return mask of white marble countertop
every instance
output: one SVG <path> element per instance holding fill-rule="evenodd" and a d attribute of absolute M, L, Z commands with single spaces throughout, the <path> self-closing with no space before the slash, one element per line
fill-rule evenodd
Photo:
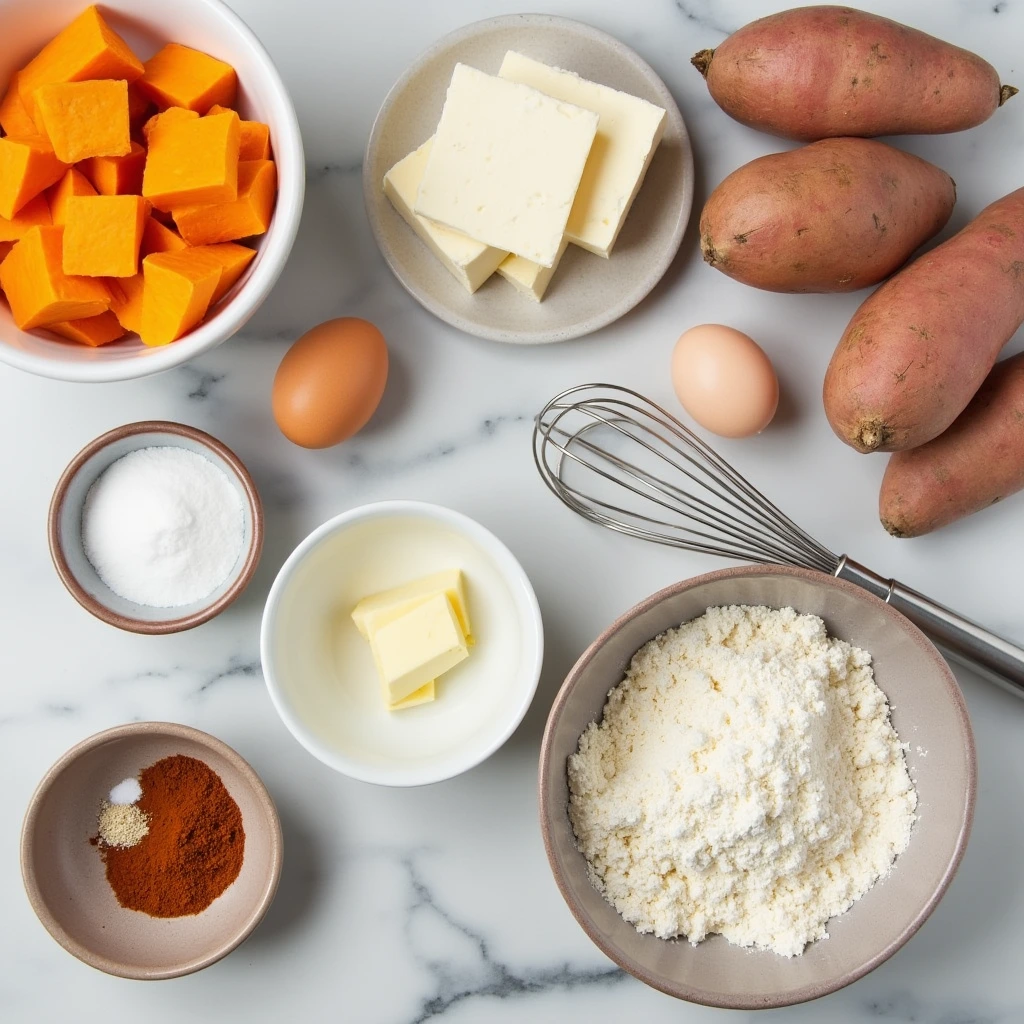
<path fill-rule="evenodd" d="M 1 368 L 0 693 L 0 1018 L 7 1022 L 249 1020 L 388 1022 L 709 1021 L 729 1014 L 677 1002 L 620 973 L 579 930 L 551 881 L 536 822 L 535 767 L 544 718 L 560 680 L 587 643 L 620 612 L 659 587 L 721 563 L 647 546 L 578 522 L 549 496 L 534 475 L 529 442 L 531 417 L 556 390 L 594 378 L 622 382 L 671 403 L 667 357 L 680 330 L 705 321 L 725 321 L 757 337 L 778 367 L 785 395 L 778 420 L 762 437 L 720 446 L 739 468 L 823 541 L 1024 643 L 1023 495 L 926 539 L 896 542 L 876 522 L 876 494 L 885 459 L 858 456 L 832 436 L 820 407 L 820 383 L 835 340 L 863 295 L 803 297 L 757 293 L 703 265 L 696 246 L 696 214 L 710 187 L 741 163 L 783 145 L 734 123 L 715 107 L 688 57 L 754 18 L 785 5 L 769 0 L 445 0 L 444 4 L 393 0 L 232 0 L 277 61 L 301 118 L 309 165 L 305 216 L 290 264 L 269 301 L 241 335 L 185 368 L 145 380 L 109 385 L 66 385 Z M 637 49 L 670 84 L 691 130 L 697 161 L 696 210 L 680 256 L 661 285 L 632 315 L 588 340 L 529 351 L 461 336 L 417 307 L 390 275 L 369 234 L 358 180 L 364 143 L 380 101 L 411 59 L 437 37 L 474 19 L 536 7 L 593 23 Z M 349 781 L 313 759 L 286 733 L 264 690 L 258 658 L 259 617 L 271 580 L 292 546 L 324 519 L 355 504 L 391 496 L 439 501 L 478 518 L 508 543 L 533 579 L 544 612 L 548 645 L 545 671 L 533 708 L 505 749 L 462 778 L 420 790 L 389 790 Z M 223 738 L 256 766 L 280 807 L 286 838 L 285 872 L 276 902 L 254 936 L 225 961 L 184 980 L 147 984 L 113 980 L 61 951 L 35 919 L 22 890 L 18 864 L 18 828 L 33 786 L 65 748 L 105 726 L 151 717 L 193 724 Z M 267 543 L 258 575 L 242 599 L 216 621 L 175 637 L 141 637 L 115 631 L 81 611 L 59 583 L 46 550 L 45 521 L 50 492 L 65 463 L 87 441 L 114 425 L 142 418 L 174 418 L 209 430 L 237 451 L 255 475 L 266 505 Z M 981 785 L 973 837 L 958 876 L 942 905 L 906 948 L 864 980 L 820 1002 L 767 1014 L 766 1019 L 815 1022 L 898 1021 L 955 1024 L 1024 1021 L 1024 877 L 1019 866 L 1024 845 L 1024 703 L 959 671 L 977 735 Z M 376 321 L 390 342 L 394 368 L 381 411 L 363 435 L 337 449 L 307 453 L 283 440 L 270 418 L 268 389 L 287 344 L 318 321 L 347 313 Z M 1022 181 L 1024 97 L 979 128 L 955 136 L 902 140 L 909 149 L 944 166 L 958 182 L 960 199 L 947 234 Z M 874 0 L 866 5 L 981 53 L 1010 81 L 1024 86 L 1024 5 L 1018 0 Z"/>

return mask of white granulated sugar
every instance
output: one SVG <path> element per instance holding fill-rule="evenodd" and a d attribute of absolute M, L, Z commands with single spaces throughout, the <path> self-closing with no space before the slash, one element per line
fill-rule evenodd
<path fill-rule="evenodd" d="M 241 500 L 224 471 L 203 456 L 184 448 L 157 446 L 130 452 L 109 466 L 89 489 L 83 510 L 82 537 L 85 554 L 101 579 L 116 595 L 138 604 L 159 607 L 180 607 L 209 596 L 230 574 L 242 551 L 245 530 Z"/>
<path fill-rule="evenodd" d="M 694 945 L 715 932 L 740 945 L 769 949 L 787 957 L 801 954 L 807 943 L 825 937 L 827 920 L 848 910 L 889 868 L 909 843 L 917 801 L 898 736 L 890 724 L 887 699 L 874 681 L 868 653 L 828 636 L 822 619 L 787 609 L 733 606 L 709 609 L 705 615 L 658 637 L 636 652 L 623 681 L 610 692 L 601 723 L 590 723 L 569 761 L 570 820 L 595 885 L 638 931 L 666 938 L 685 935 Z"/>

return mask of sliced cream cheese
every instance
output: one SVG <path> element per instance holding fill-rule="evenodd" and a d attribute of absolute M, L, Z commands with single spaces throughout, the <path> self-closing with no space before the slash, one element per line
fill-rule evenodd
<path fill-rule="evenodd" d="M 413 211 L 495 248 L 511 252 L 549 268 L 553 267 L 600 119 L 595 112 L 549 96 L 527 85 L 492 76 L 460 63 L 455 67 Z"/>
<path fill-rule="evenodd" d="M 665 110 L 645 100 L 584 79 L 571 72 L 552 67 L 510 50 L 505 56 L 499 74 L 500 78 L 530 86 L 554 98 L 596 112 L 599 116 L 597 136 L 591 149 L 565 230 L 570 241 L 601 256 L 608 257 L 641 185 L 653 155 L 663 135 L 667 118 Z"/>
<path fill-rule="evenodd" d="M 385 194 L 399 213 L 439 260 L 470 293 L 476 291 L 494 272 L 507 255 L 507 251 L 495 248 L 474 240 L 463 234 L 419 216 L 412 210 L 433 143 L 432 138 L 392 167 L 384 176 L 383 187 Z"/>
<path fill-rule="evenodd" d="M 519 290 L 535 301 L 541 301 L 568 245 L 568 241 L 564 240 L 552 267 L 548 268 L 514 254 L 509 254 L 497 268 L 499 274 Z"/>

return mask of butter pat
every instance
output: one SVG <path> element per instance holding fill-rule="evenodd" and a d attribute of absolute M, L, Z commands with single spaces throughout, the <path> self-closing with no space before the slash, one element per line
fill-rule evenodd
<path fill-rule="evenodd" d="M 446 595 L 451 603 L 468 646 L 473 644 L 462 573 L 458 568 L 431 574 L 395 588 L 369 596 L 358 603 L 350 615 L 362 635 L 369 640 L 383 626 L 400 617 L 422 602 L 439 594 Z"/>
<path fill-rule="evenodd" d="M 599 116 L 597 135 L 586 164 L 565 230 L 570 241 L 601 256 L 608 257 L 645 175 L 651 160 L 664 132 L 667 116 L 665 110 L 640 98 L 583 79 L 571 72 L 551 67 L 509 50 L 498 73 L 500 78 L 530 86 L 552 97 L 596 112 Z"/>
<path fill-rule="evenodd" d="M 396 164 L 386 173 L 383 183 L 384 192 L 397 211 L 454 277 L 471 293 L 475 292 L 495 271 L 508 254 L 505 250 L 494 248 L 418 215 L 413 210 L 420 184 L 431 150 L 432 138 Z"/>
<path fill-rule="evenodd" d="M 497 268 L 499 274 L 520 291 L 535 301 L 540 302 L 550 282 L 567 247 L 567 241 L 563 240 L 553 267 L 546 268 L 534 262 L 510 253 Z"/>
<path fill-rule="evenodd" d="M 455 67 L 413 211 L 495 248 L 511 252 L 549 268 L 554 266 L 571 209 L 598 126 L 598 114 L 573 104 L 554 99 L 531 87 L 486 74 L 461 63 Z"/>
<path fill-rule="evenodd" d="M 468 649 L 463 632 L 449 598 L 442 593 L 429 598 L 372 633 L 370 643 L 388 704 L 393 706 L 468 657 Z"/>
<path fill-rule="evenodd" d="M 434 701 L 436 692 L 435 682 L 432 680 L 402 700 L 387 705 L 388 709 L 392 711 L 401 710 L 417 706 Z"/>

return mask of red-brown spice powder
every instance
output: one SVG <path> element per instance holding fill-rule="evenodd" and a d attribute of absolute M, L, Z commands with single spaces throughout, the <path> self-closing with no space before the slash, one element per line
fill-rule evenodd
<path fill-rule="evenodd" d="M 107 878 L 121 906 L 157 917 L 170 918 L 197 914 L 204 910 L 234 882 L 242 867 L 245 839 L 240 810 L 217 774 L 202 761 L 182 754 L 161 759 L 139 775 L 142 794 L 136 806 L 148 816 L 149 832 L 137 845 L 127 848 L 101 847 Z"/>

